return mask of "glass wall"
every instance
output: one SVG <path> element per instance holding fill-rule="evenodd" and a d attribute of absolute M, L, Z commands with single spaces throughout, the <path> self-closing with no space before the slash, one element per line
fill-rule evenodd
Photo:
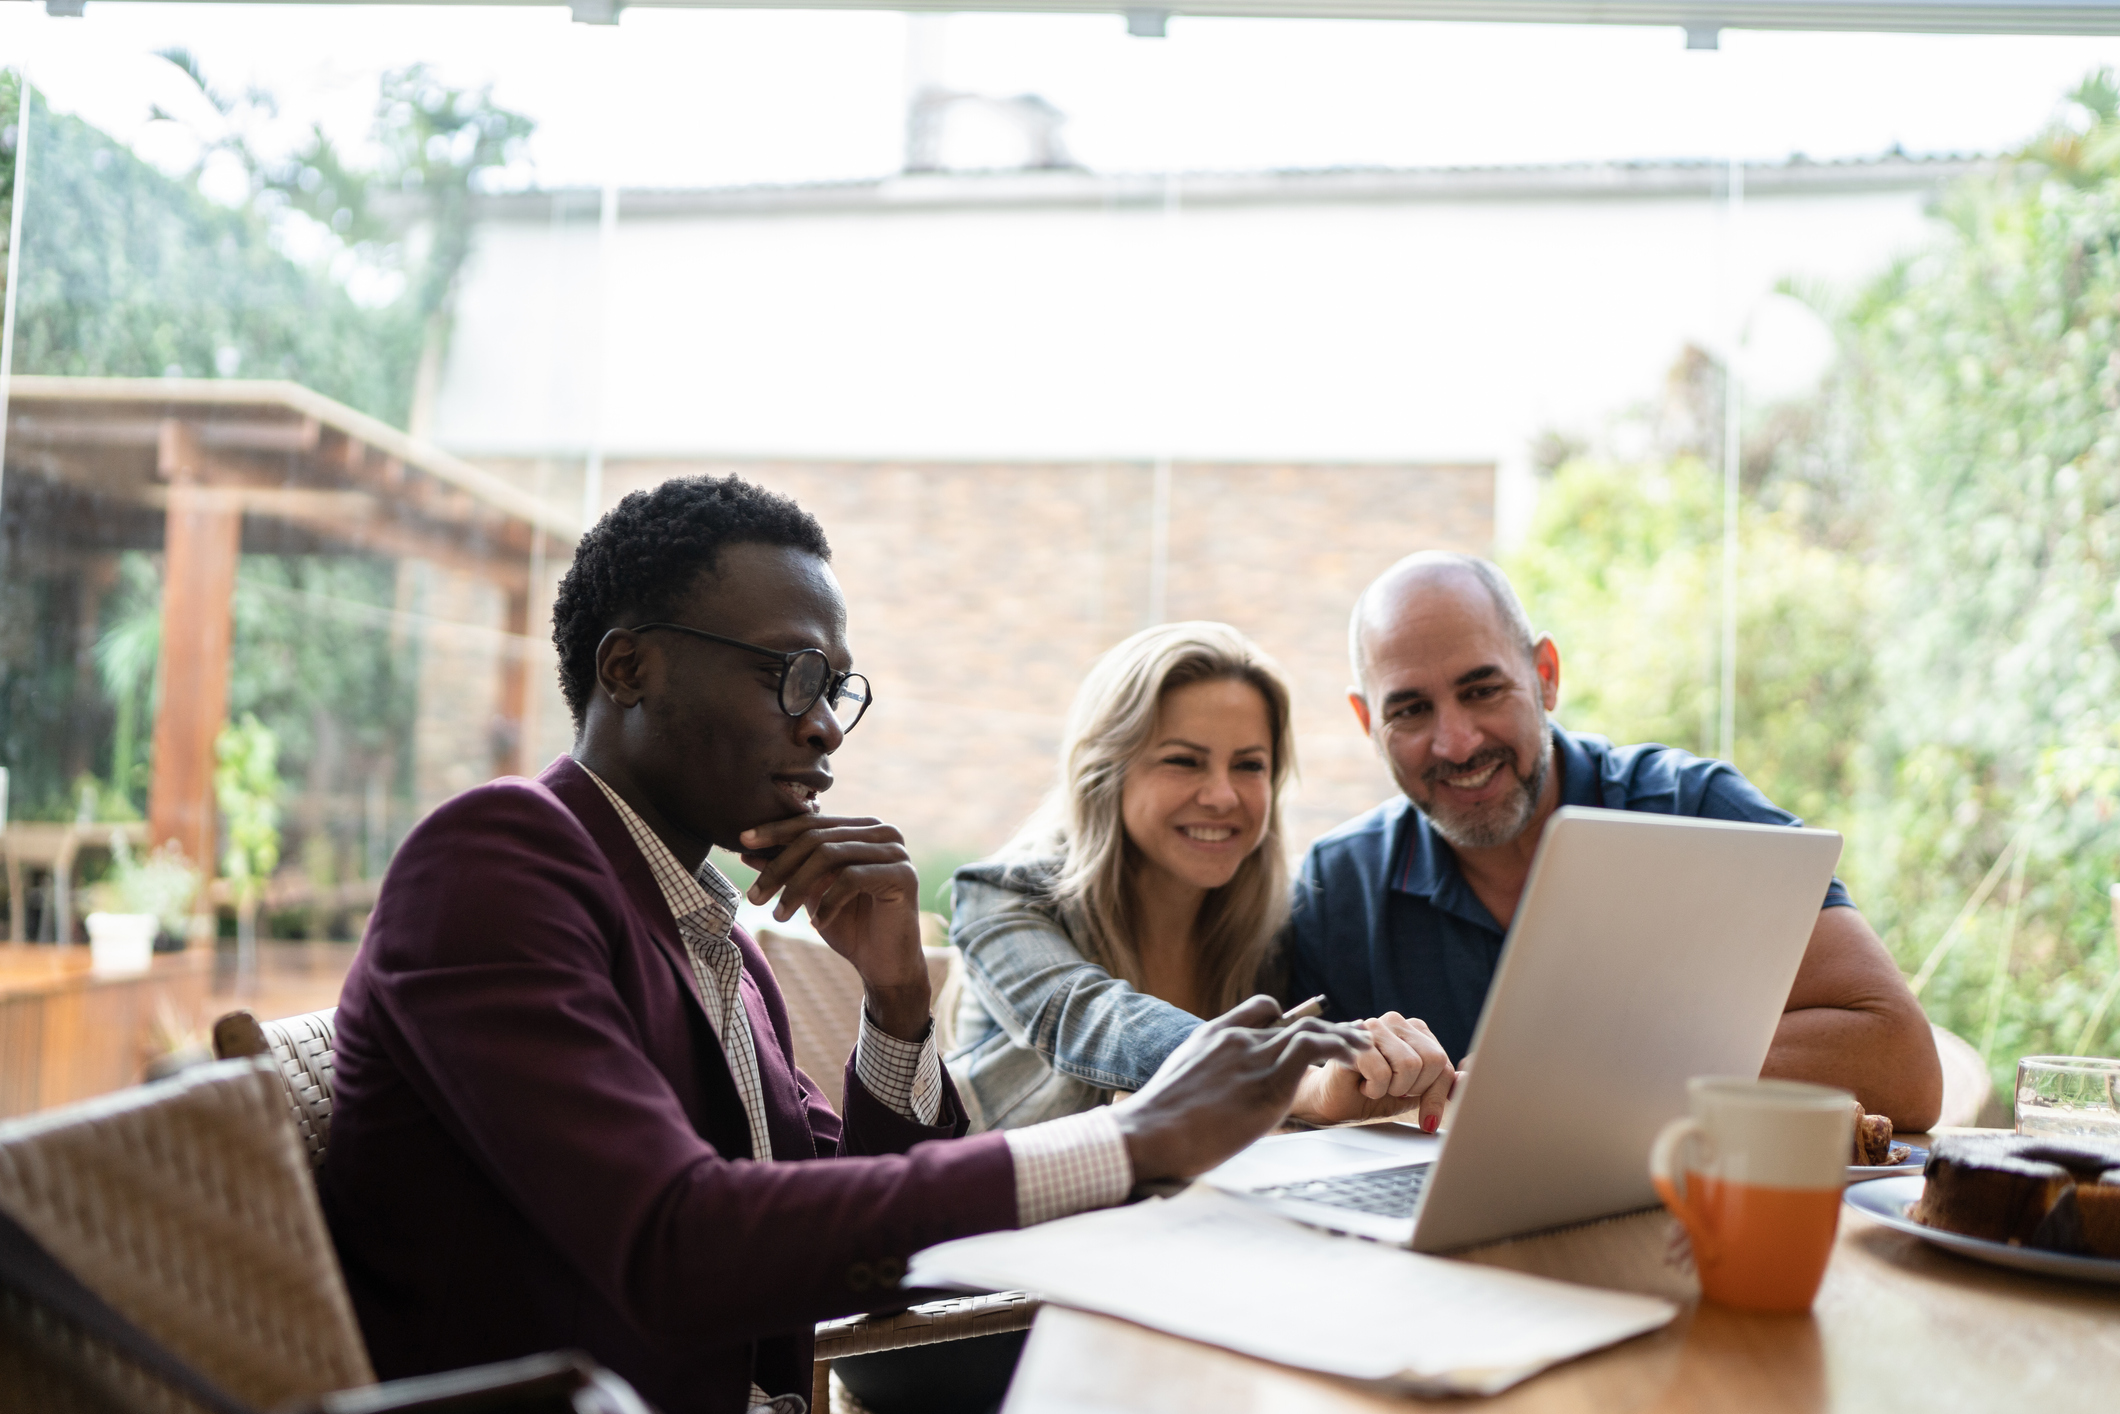
<path fill-rule="evenodd" d="M 628 11 L 616 27 L 570 25 L 561 10 L 99 4 L 83 19 L 0 16 L 34 92 L 4 79 L 12 344 L 0 545 L 0 764 L 7 768 L 8 927 L 25 948 L 85 941 L 89 913 L 156 913 L 162 947 L 213 975 L 139 1055 L 169 1046 L 236 994 L 277 1012 L 328 1004 L 394 848 L 427 809 L 468 785 L 547 763 L 571 738 L 554 683 L 548 606 L 583 519 L 670 475 L 739 473 L 793 494 L 825 522 L 878 705 L 840 759 L 832 805 L 904 827 L 939 910 L 949 866 L 1002 844 L 1047 789 L 1067 701 L 1095 655 L 1149 622 L 1221 618 L 1256 636 L 1295 681 L 1302 778 L 1290 812 L 1298 847 L 1392 790 L 1346 708 L 1345 614 L 1363 584 L 1401 554 L 1434 546 L 1498 555 L 1564 653 L 1564 724 L 1731 758 L 1775 799 L 1850 838 L 1843 874 L 1933 1012 L 1990 1056 L 2120 1045 L 2112 905 L 2120 753 L 2105 705 L 2120 670 L 2110 309 L 2115 45 L 2101 40 L 1726 34 L 1721 52 L 1687 52 L 1678 31 L 1174 20 L 1165 39 L 1128 38 L 1120 18 Z"/>
<path fill-rule="evenodd" d="M 428 413 L 467 241 L 465 201 L 472 182 L 521 143 L 518 121 L 405 77 L 378 101 L 403 113 L 387 136 L 402 167 L 349 174 L 326 144 L 265 156 L 232 135 L 173 173 L 93 122 L 9 81 L 11 155 L 20 173 L 0 581 L 0 751 L 8 770 L 8 930 L 13 943 L 94 944 L 97 975 L 115 976 L 109 915 L 151 916 L 155 951 L 178 955 L 140 973 L 160 988 L 126 1019 L 166 1034 L 109 1038 L 114 1046 L 191 1045 L 209 993 L 328 1005 L 394 848 L 426 809 L 457 790 L 523 767 L 563 726 L 549 709 L 550 653 L 536 627 L 579 524 L 579 501 L 563 509 L 408 432 Z M 215 188 L 232 154 L 249 190 Z M 17 955 L 43 987 L 55 962 Z M 159 63 L 199 91 L 181 55 Z"/>

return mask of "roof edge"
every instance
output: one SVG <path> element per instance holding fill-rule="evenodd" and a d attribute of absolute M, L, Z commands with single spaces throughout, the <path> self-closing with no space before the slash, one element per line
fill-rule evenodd
<path fill-rule="evenodd" d="M 1104 173 L 1067 169 L 920 174 L 834 182 L 689 188 L 632 187 L 619 191 L 619 219 L 684 216 L 741 216 L 1069 207 L 1160 207 L 1174 195 L 1186 207 L 1314 203 L 1435 202 L 1697 198 L 1721 194 L 1729 164 L 1717 160 L 1610 162 L 1487 167 L 1363 168 L 1251 172 Z M 1855 161 L 1788 160 L 1741 163 L 1748 197 L 1918 190 L 1995 171 L 2008 159 L 1964 154 L 1914 157 L 1896 154 Z M 601 193 L 593 187 L 564 187 L 478 196 L 473 212 L 485 220 L 547 220 L 573 212 L 586 222 L 597 217 Z"/>
<path fill-rule="evenodd" d="M 179 403 L 287 408 L 379 450 L 550 533 L 572 541 L 582 532 L 575 518 L 504 479 L 445 450 L 291 380 L 136 377 L 89 377 L 17 374 L 8 379 L 9 402 L 56 401 L 161 404 Z"/>

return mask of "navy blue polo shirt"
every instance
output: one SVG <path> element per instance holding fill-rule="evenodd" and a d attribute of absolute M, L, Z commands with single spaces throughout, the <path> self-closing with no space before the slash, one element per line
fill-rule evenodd
<path fill-rule="evenodd" d="M 1295 887 L 1287 944 L 1292 999 L 1325 993 L 1328 1019 L 1347 1020 L 1395 1011 L 1425 1021 L 1455 1063 L 1466 1053 L 1499 961 L 1506 933 L 1460 873 L 1454 852 L 1403 794 L 1321 837 L 1307 853 Z M 1553 736 L 1563 804 L 1793 826 L 1801 820 L 1773 804 L 1732 766 L 1654 743 L 1617 748 L 1601 736 L 1555 729 Z M 1843 884 L 1835 877 L 1821 907 L 1853 906 Z"/>

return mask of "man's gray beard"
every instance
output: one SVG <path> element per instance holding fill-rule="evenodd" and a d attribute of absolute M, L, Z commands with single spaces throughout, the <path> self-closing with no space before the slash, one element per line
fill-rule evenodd
<path fill-rule="evenodd" d="M 1436 811 L 1424 810 L 1430 825 L 1446 842 L 1459 849 L 1487 849 L 1510 843 L 1521 835 L 1533 818 L 1552 762 L 1553 744 L 1550 726 L 1542 721 L 1540 750 L 1531 778 L 1523 781 L 1519 807 L 1512 818 L 1506 820 L 1466 822 L 1445 821 Z"/>

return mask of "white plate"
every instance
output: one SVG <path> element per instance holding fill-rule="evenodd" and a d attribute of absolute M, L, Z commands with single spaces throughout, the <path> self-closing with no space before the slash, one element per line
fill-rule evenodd
<path fill-rule="evenodd" d="M 1929 1149 L 1916 1145 L 1908 1145 L 1910 1152 L 1905 1160 L 1897 1164 L 1869 1166 L 1865 1165 L 1850 1165 L 1847 1169 L 1847 1180 L 1850 1184 L 1885 1177 L 1922 1174 L 1929 1156 Z"/>
<path fill-rule="evenodd" d="M 1845 1203 L 1887 1226 L 1959 1254 L 1992 1264 L 2036 1273 L 2120 1285 L 2120 1260 L 2065 1254 L 1977 1238 L 1925 1226 L 1906 1217 L 1906 1211 L 1923 1191 L 1924 1180 L 1918 1177 L 1895 1177 L 1849 1187 L 1844 1194 Z"/>

